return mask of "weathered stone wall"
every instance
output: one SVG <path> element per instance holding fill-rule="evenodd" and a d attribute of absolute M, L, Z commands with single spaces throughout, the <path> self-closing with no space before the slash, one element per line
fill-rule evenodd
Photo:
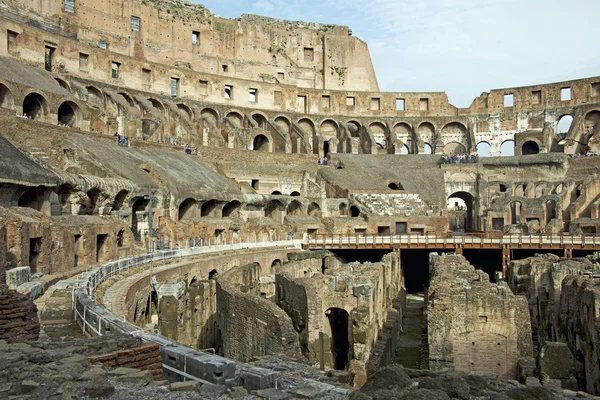
<path fill-rule="evenodd" d="M 221 340 L 221 352 L 224 356 L 245 362 L 249 361 L 254 357 L 282 353 L 296 358 L 301 357 L 298 345 L 296 332 L 289 316 L 272 302 L 259 296 L 259 284 L 260 270 L 258 264 L 251 264 L 246 266 L 235 268 L 220 276 L 217 281 L 217 324 L 219 331 L 217 335 Z"/>
<path fill-rule="evenodd" d="M 33 303 L 30 297 L 9 289 L 4 284 L 0 284 L 0 340 L 5 340 L 9 343 L 13 343 L 37 340 L 39 335 L 40 327 L 38 320 L 37 308 Z"/>
<path fill-rule="evenodd" d="M 130 349 L 92 357 L 89 361 L 93 364 L 102 364 L 103 367 L 108 367 L 117 368 L 121 367 L 126 368 L 134 368 L 143 371 L 150 371 L 154 379 L 158 381 L 163 380 L 162 371 L 163 373 L 162 363 L 162 359 L 159 345 L 155 343 L 146 343 L 144 345 Z"/>
<path fill-rule="evenodd" d="M 488 275 L 482 271 L 476 270 L 461 256 L 453 254 L 441 255 L 433 254 L 430 259 L 430 284 L 426 309 L 428 325 L 429 363 L 430 368 L 435 370 L 450 368 L 459 371 L 493 375 L 510 378 L 517 378 L 519 361 L 533 358 L 531 327 L 526 299 L 513 294 L 505 283 L 496 285 L 490 283 Z"/>
<path fill-rule="evenodd" d="M 6 228 L 4 225 L 4 220 L 0 217 L 0 285 L 5 284 L 5 270 L 7 259 L 6 255 L 7 253 Z"/>
<path fill-rule="evenodd" d="M 323 358 L 326 366 L 338 368 L 347 368 L 355 374 L 355 386 L 361 386 L 366 378 L 367 363 L 373 351 L 380 332 L 388 319 L 388 313 L 394 309 L 394 302 L 401 294 L 401 274 L 398 256 L 395 252 L 384 256 L 381 262 L 373 264 L 368 263 L 364 264 L 354 263 L 343 265 L 328 253 L 315 254 L 313 259 L 296 255 L 297 260 L 283 265 L 276 273 L 276 302 L 290 316 L 299 335 L 301 349 L 311 363 L 317 363 L 321 356 L 321 344 L 324 349 Z M 348 341 L 348 349 L 334 348 L 344 342 L 346 336 Z M 394 353 L 384 345 L 378 350 Z M 338 326 L 347 326 L 347 332 L 342 332 Z M 347 358 L 347 364 L 343 366 L 338 364 Z M 377 354 L 378 359 L 386 359 L 385 355 Z M 321 331 L 324 343 L 319 342 Z M 347 321 L 341 319 L 346 315 Z M 331 257 L 328 263 L 323 262 Z"/>

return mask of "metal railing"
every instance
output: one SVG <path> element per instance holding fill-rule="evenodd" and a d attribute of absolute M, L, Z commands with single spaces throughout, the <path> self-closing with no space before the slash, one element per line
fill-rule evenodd
<path fill-rule="evenodd" d="M 579 246 L 589 248 L 600 248 L 600 236 L 578 235 L 519 234 L 515 235 L 499 235 L 493 232 L 479 232 L 462 234 L 444 233 L 390 235 L 360 234 L 319 234 L 308 236 L 304 242 L 304 246 L 309 248 L 330 247 L 366 247 L 370 246 L 409 247 L 427 247 L 431 246 L 446 247 L 458 246 L 467 247 L 495 247 L 500 248 L 504 246 L 547 247 L 558 247 Z"/>

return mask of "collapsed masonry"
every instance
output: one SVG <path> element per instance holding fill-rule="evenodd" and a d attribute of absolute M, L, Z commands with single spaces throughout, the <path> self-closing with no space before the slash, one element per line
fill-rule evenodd
<path fill-rule="evenodd" d="M 429 369 L 434 370 L 449 369 L 457 371 L 496 376 L 511 379 L 520 378 L 524 380 L 533 368 L 533 357 L 530 320 L 528 314 L 527 300 L 523 297 L 514 295 L 506 283 L 492 284 L 486 273 L 471 266 L 462 255 L 451 254 L 441 255 L 433 254 L 430 258 L 430 284 L 426 304 L 426 311 L 429 351 Z"/>
<path fill-rule="evenodd" d="M 525 296 L 528 300 L 532 324 L 535 348 L 538 358 L 538 376 L 542 382 L 548 382 L 557 386 L 574 390 L 582 390 L 594 394 L 600 394 L 600 367 L 597 362 L 600 357 L 600 268 L 597 255 L 582 258 L 566 259 L 550 254 L 547 254 L 511 262 L 508 269 L 508 281 L 515 293 Z"/>

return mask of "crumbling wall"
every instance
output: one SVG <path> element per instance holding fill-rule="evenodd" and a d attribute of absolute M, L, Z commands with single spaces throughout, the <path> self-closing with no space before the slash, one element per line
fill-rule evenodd
<path fill-rule="evenodd" d="M 3 224 L 3 220 L 0 218 L 0 285 L 5 283 L 5 279 L 6 255 L 7 249 L 6 246 L 6 228 Z"/>
<path fill-rule="evenodd" d="M 273 303 L 259 296 L 259 288 L 260 266 L 256 263 L 236 268 L 220 276 L 217 281 L 217 326 L 219 331 L 217 335 L 221 340 L 221 352 L 223 356 L 246 362 L 257 356 L 282 353 L 297 358 L 301 357 L 296 337 L 296 332 L 291 320 L 284 311 L 279 308 Z"/>
<path fill-rule="evenodd" d="M 9 289 L 4 284 L 0 284 L 0 340 L 5 340 L 9 343 L 32 341 L 38 340 L 40 325 L 38 321 L 37 308 L 33 303 L 30 297 Z"/>
<path fill-rule="evenodd" d="M 446 368 L 478 374 L 490 374 L 513 379 L 518 377 L 518 362 L 533 357 L 531 334 L 531 327 L 526 299 L 513 294 L 505 283 L 491 284 L 486 273 L 471 266 L 464 257 L 455 254 L 441 255 L 434 254 L 430 259 L 430 285 L 426 309 L 428 325 L 429 363 L 431 369 L 437 370 Z"/>

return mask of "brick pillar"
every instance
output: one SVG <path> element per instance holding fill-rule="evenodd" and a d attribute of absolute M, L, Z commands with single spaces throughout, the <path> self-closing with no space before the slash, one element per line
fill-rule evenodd
<path fill-rule="evenodd" d="M 5 283 L 5 271 L 7 246 L 6 227 L 0 224 L 0 285 Z"/>

